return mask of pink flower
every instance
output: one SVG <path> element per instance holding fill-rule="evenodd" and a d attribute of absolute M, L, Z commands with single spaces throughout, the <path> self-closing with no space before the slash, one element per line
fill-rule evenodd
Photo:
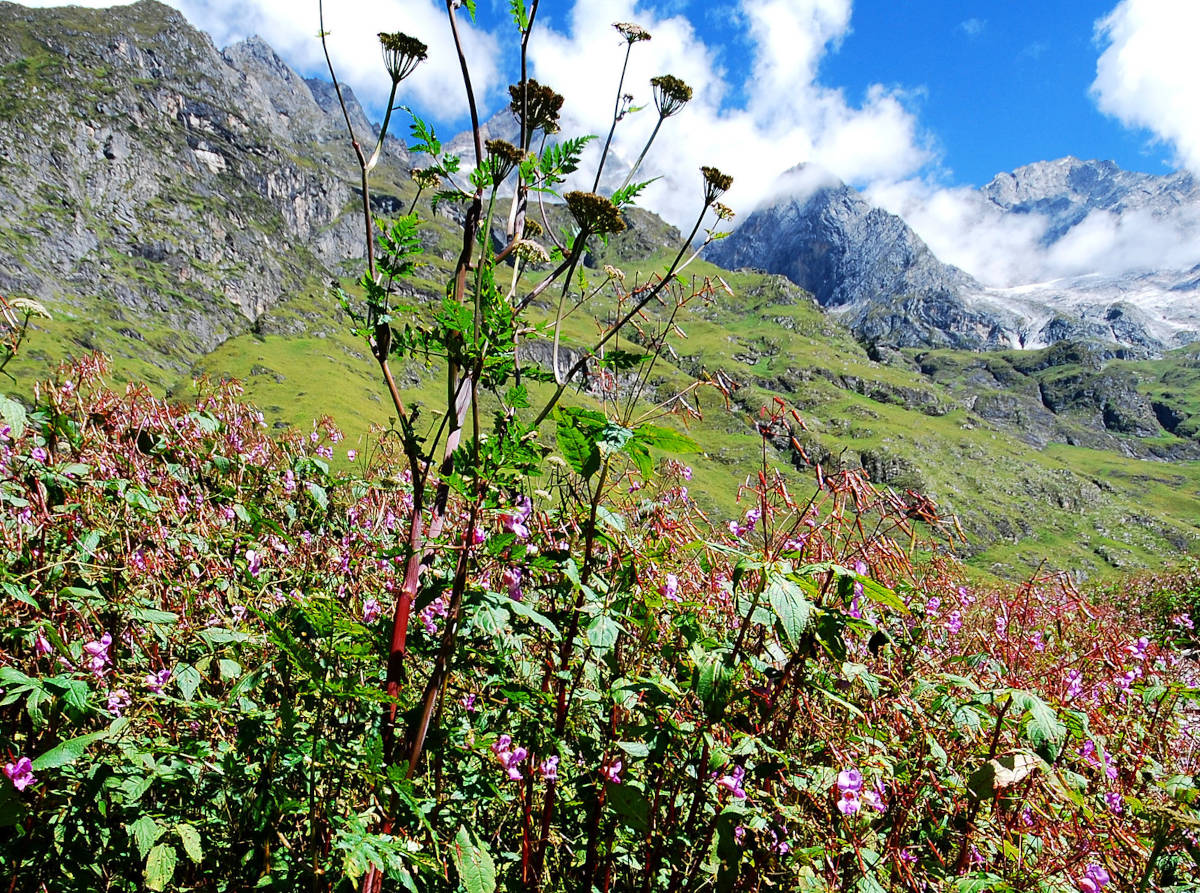
<path fill-rule="evenodd" d="M 145 677 L 144 681 L 147 687 L 152 691 L 156 693 L 161 693 L 164 687 L 169 680 L 172 674 L 171 669 L 163 669 L 155 673 L 149 674 Z"/>
<path fill-rule="evenodd" d="M 550 781 L 556 781 L 558 778 L 558 770 L 559 756 L 549 756 L 539 764 L 539 771 L 545 780 Z"/>
<path fill-rule="evenodd" d="M 530 532 L 526 523 L 532 511 L 532 503 L 528 496 L 522 496 L 517 500 L 513 509 L 500 515 L 500 522 L 505 529 L 514 534 L 520 539 L 528 539 Z"/>
<path fill-rule="evenodd" d="M 473 693 L 469 693 L 462 698 L 461 702 L 464 708 L 469 712 L 473 712 L 477 709 L 475 705 L 476 699 L 476 695 Z"/>
<path fill-rule="evenodd" d="M 103 677 L 107 668 L 111 663 L 108 650 L 112 642 L 111 634 L 105 633 L 99 639 L 86 643 L 83 647 L 84 651 L 90 656 L 86 664 L 93 674 L 99 678 Z"/>
<path fill-rule="evenodd" d="M 48 453 L 43 447 L 36 447 L 31 450 L 30 455 L 31 458 L 40 463 L 45 464 L 48 459 Z"/>
<path fill-rule="evenodd" d="M 49 654 L 53 650 L 51 644 L 44 635 L 43 631 L 39 629 L 35 639 L 35 652 L 38 654 Z"/>
<path fill-rule="evenodd" d="M 364 601 L 363 606 L 362 623 L 369 625 L 375 622 L 382 613 L 382 609 L 377 599 L 373 596 Z"/>
<path fill-rule="evenodd" d="M 736 766 L 733 770 L 731 774 L 723 776 L 717 780 L 716 784 L 719 789 L 726 791 L 734 797 L 738 799 L 745 799 L 747 795 L 742 785 L 745 771 L 742 766 Z"/>
<path fill-rule="evenodd" d="M 248 565 L 247 569 L 251 576 L 257 577 L 262 569 L 262 559 L 260 554 L 252 550 L 245 552 L 245 557 Z"/>
<path fill-rule="evenodd" d="M 668 573 L 665 578 L 665 582 L 658 589 L 659 593 L 669 600 L 678 601 L 682 600 L 678 593 L 679 583 L 677 575 Z"/>
<path fill-rule="evenodd" d="M 856 793 L 862 790 L 863 780 L 861 773 L 855 767 L 839 772 L 837 779 L 837 786 L 842 793 L 849 791 Z"/>
<path fill-rule="evenodd" d="M 522 581 L 523 573 L 522 569 L 517 567 L 508 567 L 501 573 L 501 583 L 506 587 L 511 598 L 516 601 L 521 601 L 523 598 Z"/>
<path fill-rule="evenodd" d="M 347 459 L 350 461 L 354 461 L 357 456 L 357 451 L 353 449 L 349 449 L 347 452 Z"/>
<path fill-rule="evenodd" d="M 15 788 L 19 791 L 23 791 L 30 785 L 36 782 L 37 778 L 33 775 L 31 760 L 27 757 L 21 757 L 15 763 L 7 763 L 4 768 L 4 773 L 11 781 Z"/>
<path fill-rule="evenodd" d="M 508 779 L 514 781 L 521 781 L 523 777 L 517 766 L 527 758 L 527 750 L 523 747 L 511 748 L 512 741 L 510 736 L 501 734 L 492 745 L 491 749 L 505 770 Z"/>
<path fill-rule="evenodd" d="M 860 804 L 858 793 L 852 790 L 846 790 L 841 792 L 837 805 L 838 809 L 843 815 L 849 816 L 859 812 Z"/>
<path fill-rule="evenodd" d="M 122 688 L 110 692 L 107 699 L 107 708 L 109 713 L 115 717 L 120 717 L 125 709 L 131 704 L 131 698 L 127 690 Z"/>
<path fill-rule="evenodd" d="M 610 763 L 606 763 L 601 770 L 602 777 L 611 784 L 620 784 L 621 780 L 620 776 L 623 766 L 621 759 L 616 759 Z"/>

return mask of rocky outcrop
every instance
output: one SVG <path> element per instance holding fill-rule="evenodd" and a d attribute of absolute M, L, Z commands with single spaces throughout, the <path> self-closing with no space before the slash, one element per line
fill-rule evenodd
<path fill-rule="evenodd" d="M 329 277 L 326 269 L 360 253 L 359 222 L 352 217 L 353 167 L 340 112 L 326 91 L 296 74 L 263 42 L 255 38 L 220 51 L 175 10 L 150 0 L 108 9 L 33 9 L 0 2 L 0 270 L 0 291 L 30 294 L 48 303 L 62 317 L 126 319 L 160 361 L 182 368 L 229 337 L 247 330 L 281 298 Z M 364 138 L 374 132 L 351 94 L 348 107 Z M 392 158 L 405 156 L 397 143 Z"/>

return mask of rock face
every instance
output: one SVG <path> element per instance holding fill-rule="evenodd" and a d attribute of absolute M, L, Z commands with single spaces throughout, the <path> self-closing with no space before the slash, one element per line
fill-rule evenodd
<path fill-rule="evenodd" d="M 108 9 L 33 9 L 0 2 L 0 293 L 25 293 L 46 300 L 62 314 L 128 320 L 128 329 L 179 367 L 252 325 L 266 310 L 296 290 L 327 278 L 326 269 L 361 252 L 357 220 L 343 211 L 353 206 L 353 165 L 341 113 L 328 85 L 303 80 L 262 41 L 255 38 L 220 51 L 175 10 L 150 0 Z M 346 97 L 362 138 L 375 135 L 353 96 Z"/>
<path fill-rule="evenodd" d="M 901 346 L 932 345 L 974 348 L 1008 346 L 1003 318 L 970 308 L 962 296 L 983 289 L 968 274 L 938 260 L 913 230 L 898 217 L 868 204 L 855 189 L 835 181 L 779 200 L 750 214 L 730 237 L 711 246 L 707 256 L 713 262 L 728 268 L 753 267 L 784 276 L 814 294 L 820 304 L 834 313 L 862 338 Z M 792 171 L 794 177 L 811 173 L 802 167 Z"/>
<path fill-rule="evenodd" d="M 780 197 L 749 215 L 733 235 L 710 248 L 709 259 L 726 266 L 759 268 L 784 275 L 810 290 L 864 340 L 892 345 L 1036 348 L 1067 340 L 1086 340 L 1115 357 L 1146 358 L 1200 339 L 1200 249 L 1187 246 L 1200 243 L 1200 183 L 1189 173 L 1161 176 L 1125 171 L 1112 162 L 1063 158 L 999 174 L 979 192 L 983 201 L 1002 214 L 1039 218 L 1044 248 L 1070 253 L 1072 240 L 1087 240 L 1090 234 L 1129 241 L 1128 232 L 1145 232 L 1144 240 L 1165 240 L 1182 246 L 1175 252 L 1149 251 L 1145 255 L 1181 259 L 1181 268 L 1098 270 L 1064 279 L 1004 289 L 985 287 L 962 271 L 941 262 L 901 219 L 869 205 L 855 190 L 827 177 L 806 177 L 820 185 L 797 194 L 786 187 L 807 172 L 803 165 L 783 177 Z"/>

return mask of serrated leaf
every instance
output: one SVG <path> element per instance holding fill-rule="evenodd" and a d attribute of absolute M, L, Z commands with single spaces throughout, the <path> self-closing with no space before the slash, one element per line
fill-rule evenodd
<path fill-rule="evenodd" d="M 545 629 L 557 640 L 561 634 L 555 624 L 539 612 L 522 602 L 510 599 L 505 599 L 505 605 L 511 613 L 529 620 Z"/>
<path fill-rule="evenodd" d="M 58 768 L 73 763 L 82 757 L 90 745 L 108 735 L 109 731 L 105 730 L 66 740 L 50 750 L 44 753 L 32 761 L 32 767 L 34 771 Z"/>
<path fill-rule="evenodd" d="M 186 701 L 191 701 L 202 680 L 200 673 L 193 667 L 187 664 L 179 664 L 172 673 L 172 680 L 181 693 L 182 698 Z"/>
<path fill-rule="evenodd" d="M 1056 743 L 1065 739 L 1067 728 L 1059 719 L 1055 711 L 1038 696 L 1024 690 L 1009 690 L 1015 706 L 1022 711 L 1023 717 L 1022 727 L 1024 735 L 1031 746 L 1037 748 L 1049 743 Z"/>
<path fill-rule="evenodd" d="M 663 426 L 644 424 L 637 427 L 634 431 L 634 436 L 637 441 L 647 446 L 672 452 L 694 452 L 699 451 L 699 445 L 693 440 L 685 435 Z"/>
<path fill-rule="evenodd" d="M 621 784 L 608 786 L 607 802 L 616 814 L 628 827 L 638 832 L 645 832 L 649 827 L 650 804 L 645 796 L 641 791 L 629 784 Z"/>
<path fill-rule="evenodd" d="M 11 431 L 10 437 L 14 440 L 18 439 L 24 434 L 27 418 L 26 410 L 22 404 L 0 394 L 0 423 L 8 426 Z"/>
<path fill-rule="evenodd" d="M 718 653 L 711 653 L 702 657 L 697 666 L 694 688 L 704 707 L 706 715 L 711 719 L 717 719 L 723 715 L 729 699 L 732 675 L 725 662 L 724 654 Z"/>
<path fill-rule="evenodd" d="M 496 886 L 496 868 L 491 856 L 465 827 L 461 827 L 452 844 L 452 854 L 461 882 L 467 893 L 494 893 Z"/>
<path fill-rule="evenodd" d="M 557 443 L 565 461 L 571 469 L 584 478 L 589 478 L 600 469 L 600 453 L 595 443 L 568 419 L 558 418 L 555 431 Z"/>
<path fill-rule="evenodd" d="M 145 859 L 153 846 L 162 835 L 163 830 L 151 816 L 142 816 L 126 827 L 128 830 L 136 845 L 140 858 Z"/>
<path fill-rule="evenodd" d="M 793 650 L 799 647 L 803 635 L 809 624 L 812 614 L 813 606 L 798 585 L 782 575 L 772 574 L 768 579 L 765 594 L 767 600 Z"/>
<path fill-rule="evenodd" d="M 161 891 L 166 890 L 174 875 L 177 859 L 177 854 L 175 849 L 172 845 L 164 843 L 158 843 L 150 852 L 146 862 L 145 871 L 145 882 L 147 889 L 154 891 Z"/>
<path fill-rule="evenodd" d="M 592 620 L 587 629 L 586 636 L 590 645 L 597 650 L 606 651 L 615 644 L 620 634 L 624 631 L 620 624 L 605 614 L 600 614 Z"/>
<path fill-rule="evenodd" d="M 195 827 L 187 823 L 180 823 L 175 829 L 183 845 L 185 852 L 193 863 L 200 864 L 203 859 L 200 834 Z"/>

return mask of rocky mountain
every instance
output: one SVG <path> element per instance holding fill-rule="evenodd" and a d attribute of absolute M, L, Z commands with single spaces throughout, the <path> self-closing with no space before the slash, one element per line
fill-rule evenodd
<path fill-rule="evenodd" d="M 802 165 L 783 178 L 797 186 L 775 202 L 751 213 L 730 237 L 711 246 L 707 258 L 726 268 L 753 267 L 784 276 L 812 293 L 820 303 L 866 340 L 884 339 L 898 346 L 926 345 L 974 348 L 1009 346 L 1003 317 L 973 309 L 961 299 L 966 294 L 981 291 L 982 287 L 963 271 L 939 261 L 903 219 L 870 205 L 855 189 Z"/>
<path fill-rule="evenodd" d="M 1152 357 L 1200 338 L 1200 252 L 1190 246 L 1200 242 L 1200 186 L 1190 173 L 1161 176 L 1125 171 L 1111 162 L 1065 158 L 999 174 L 978 193 L 982 202 L 998 214 L 1033 219 L 1041 228 L 1041 246 L 1062 255 L 1089 238 L 1123 239 L 1119 267 L 1090 269 L 1075 275 L 1008 288 L 987 287 L 938 259 L 903 220 L 869 204 L 856 190 L 828 177 L 804 177 L 803 167 L 784 177 L 778 197 L 749 215 L 732 236 L 710 249 L 710 259 L 723 265 L 753 267 L 784 275 L 809 289 L 863 339 L 898 345 L 1037 348 L 1063 341 L 1090 341 L 1115 356 Z M 1161 268 L 1162 244 L 1141 253 L 1160 262 L 1137 267 L 1140 237 L 1146 244 L 1165 241 L 1181 244 L 1179 270 Z M 791 184 L 799 178 L 815 185 L 797 194 Z"/>
<path fill-rule="evenodd" d="M 328 83 L 301 79 L 262 40 L 252 39 L 220 51 L 175 10 L 150 0 L 104 10 L 73 7 L 37 10 L 0 2 L 0 293 L 31 295 L 53 304 L 59 319 L 76 322 L 75 341 L 165 359 L 180 371 L 233 335 L 264 324 L 267 311 L 323 278 L 322 271 L 359 252 L 356 219 L 342 212 L 353 205 L 354 185 L 344 175 L 353 169 L 341 113 Z M 375 133 L 352 94 L 347 97 L 353 120 L 364 138 Z M 403 146 L 394 145 L 390 156 L 404 158 Z"/>

